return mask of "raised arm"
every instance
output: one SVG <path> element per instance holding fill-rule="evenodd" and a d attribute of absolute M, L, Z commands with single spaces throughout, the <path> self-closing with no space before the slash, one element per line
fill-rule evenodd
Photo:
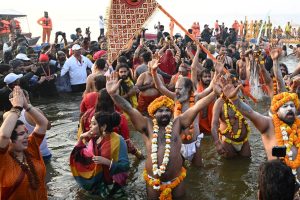
<path fill-rule="evenodd" d="M 22 91 L 19 86 L 15 86 L 14 90 L 13 91 L 13 98 L 11 99 L 11 103 L 14 109 L 15 108 L 20 108 L 20 110 L 19 114 L 16 112 L 12 111 L 8 111 L 6 116 L 0 128 L 0 148 L 5 148 L 9 144 L 11 135 L 13 131 L 20 114 L 22 108 L 24 103 L 24 99 L 22 95 Z"/>
<path fill-rule="evenodd" d="M 176 96 L 176 94 L 175 93 L 168 90 L 163 83 L 162 79 L 158 76 L 157 72 L 158 64 L 159 66 L 158 60 L 154 59 L 148 63 L 149 67 L 151 67 L 151 71 L 154 82 L 157 89 L 164 95 L 165 95 L 174 100 Z"/>
<path fill-rule="evenodd" d="M 200 48 L 197 44 L 197 50 L 195 55 L 193 59 L 193 61 L 191 67 L 191 79 L 193 83 L 194 88 L 195 90 L 197 89 L 198 81 L 197 75 L 198 67 L 201 68 L 203 67 L 199 64 L 199 56 L 200 52 Z"/>
<path fill-rule="evenodd" d="M 197 101 L 197 103 L 193 106 L 180 115 L 179 114 L 181 126 L 185 128 L 190 126 L 193 122 L 197 115 L 200 111 L 202 109 L 208 106 L 210 102 L 212 102 L 216 96 L 215 92 L 211 92 L 209 95 Z"/>
<path fill-rule="evenodd" d="M 223 91 L 224 95 L 231 101 L 242 114 L 244 116 L 250 119 L 255 126 L 262 134 L 267 132 L 271 126 L 273 121 L 269 118 L 255 111 L 248 105 L 239 99 L 238 94 L 237 96 L 239 89 L 243 86 L 241 85 L 237 86 L 239 87 L 234 88 L 234 86 L 230 83 L 224 83 L 227 80 L 223 81 Z"/>
<path fill-rule="evenodd" d="M 121 80 L 118 80 L 117 74 L 113 73 L 110 77 L 107 77 L 106 88 L 108 93 L 109 93 L 113 100 L 115 104 L 121 108 L 124 112 L 128 114 L 131 120 L 133 125 L 135 126 L 136 130 L 142 133 L 147 134 L 147 128 L 146 130 L 148 119 L 141 114 L 138 110 L 134 109 L 131 105 L 127 100 L 120 96 L 118 91 L 120 84 Z"/>
<path fill-rule="evenodd" d="M 273 61 L 273 69 L 274 75 L 276 79 L 278 85 L 278 89 L 279 93 L 283 92 L 287 92 L 287 89 L 286 89 L 284 81 L 282 75 L 279 65 L 278 59 L 280 54 L 278 49 L 273 49 L 271 52 L 271 57 Z"/>

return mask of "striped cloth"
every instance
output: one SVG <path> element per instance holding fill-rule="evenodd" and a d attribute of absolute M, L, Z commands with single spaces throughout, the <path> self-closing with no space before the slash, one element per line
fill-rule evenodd
<path fill-rule="evenodd" d="M 115 184 L 116 185 L 121 186 L 125 185 L 127 177 L 128 177 L 127 173 L 129 169 L 129 162 L 126 143 L 122 137 L 116 133 L 112 132 L 110 135 L 106 135 L 99 144 L 96 144 L 96 139 L 92 139 L 89 141 L 87 146 L 81 141 L 78 142 L 71 153 L 70 158 L 70 165 L 72 174 L 79 185 L 84 189 L 100 196 L 105 197 L 111 193 L 109 185 Z M 92 160 L 93 156 L 101 156 L 110 160 L 114 159 L 110 169 L 109 170 L 109 166 L 99 164 L 95 164 Z"/>

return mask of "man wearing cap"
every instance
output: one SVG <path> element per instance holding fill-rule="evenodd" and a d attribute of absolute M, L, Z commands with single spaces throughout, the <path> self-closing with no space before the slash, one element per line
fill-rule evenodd
<path fill-rule="evenodd" d="M 48 97 L 57 96 L 57 92 L 55 82 L 56 76 L 57 78 L 57 72 L 60 70 L 54 65 L 49 65 L 49 58 L 47 54 L 41 54 L 39 58 L 39 68 L 37 69 L 36 74 L 39 78 L 37 88 L 36 88 L 39 95 L 43 97 Z"/>
<path fill-rule="evenodd" d="M 81 54 L 81 49 L 80 45 L 76 44 L 74 44 L 72 48 L 73 54 L 65 63 L 61 71 L 61 76 L 65 75 L 68 71 L 69 72 L 72 91 L 73 92 L 82 92 L 85 90 L 86 86 L 86 81 L 88 73 L 93 65 L 93 63 L 86 57 L 82 55 Z"/>
<path fill-rule="evenodd" d="M 12 107 L 12 106 L 9 100 L 9 95 L 12 91 L 15 86 L 18 85 L 19 85 L 19 79 L 24 75 L 20 74 L 18 75 L 14 73 L 9 73 L 9 74 L 5 76 L 4 81 L 6 85 L 6 86 L 1 89 L 0 90 L 0 111 L 5 111 L 3 112 L 9 111 Z"/>

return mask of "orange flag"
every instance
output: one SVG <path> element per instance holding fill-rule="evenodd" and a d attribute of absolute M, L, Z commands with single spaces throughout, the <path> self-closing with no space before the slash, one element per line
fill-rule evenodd
<path fill-rule="evenodd" d="M 117 56 L 120 50 L 122 50 L 126 45 L 142 27 L 150 16 L 151 16 L 156 9 L 158 5 L 156 0 L 111 0 L 110 8 L 108 15 L 107 38 L 108 42 L 108 53 L 109 61 L 113 61 Z"/>

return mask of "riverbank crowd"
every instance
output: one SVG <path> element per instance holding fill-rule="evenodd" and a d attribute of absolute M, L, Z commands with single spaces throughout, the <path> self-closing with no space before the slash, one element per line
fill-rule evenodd
<path fill-rule="evenodd" d="M 261 164 L 258 180 L 258 199 L 299 199 L 300 135 L 299 103 L 300 87 L 300 63 L 291 72 L 282 60 L 294 59 L 300 60 L 300 44 L 290 45 L 286 42 L 295 43 L 300 37 L 300 26 L 297 30 L 289 21 L 284 29 L 272 25 L 270 18 L 265 22 L 258 20 L 235 21 L 229 27 L 217 20 L 211 29 L 206 23 L 201 31 L 199 23 L 195 22 L 188 31 L 196 37 L 200 44 L 192 40 L 188 35 L 172 34 L 174 30 L 166 31 L 165 26 L 159 23 L 156 27 L 156 38 L 152 40 L 147 39 L 147 29 L 141 29 L 135 36 L 132 44 L 123 49 L 115 60 L 110 63 L 107 53 L 108 47 L 103 24 L 104 20 L 102 15 L 98 41 L 91 41 L 91 33 L 87 27 L 84 34 L 81 28 L 77 28 L 68 41 L 66 33 L 62 31 L 56 32 L 54 42 L 30 47 L 26 38 L 18 32 L 12 31 L 9 35 L 9 40 L 3 44 L 3 58 L 0 67 L 0 111 L 3 119 L 0 129 L 0 199 L 47 199 L 46 174 L 45 162 L 51 162 L 51 151 L 48 147 L 46 133 L 52 126 L 43 111 L 30 104 L 30 98 L 56 98 L 62 92 L 82 93 L 82 100 L 79 106 L 80 116 L 77 136 L 78 140 L 70 154 L 70 168 L 75 181 L 86 191 L 106 199 L 126 199 L 125 187 L 130 166 L 129 153 L 139 160 L 146 159 L 143 177 L 146 183 L 147 199 L 179 199 L 185 196 L 184 181 L 191 165 L 201 171 L 204 151 L 201 141 L 204 137 L 212 137 L 218 154 L 227 159 L 251 158 L 251 145 L 248 140 L 251 133 L 250 123 L 254 125 L 261 134 L 263 145 L 266 153 L 267 161 Z M 145 143 L 146 153 L 142 152 L 130 138 L 129 129 L 130 125 L 141 134 Z M 269 115 L 257 113 L 251 106 L 266 100 L 270 102 Z"/>

